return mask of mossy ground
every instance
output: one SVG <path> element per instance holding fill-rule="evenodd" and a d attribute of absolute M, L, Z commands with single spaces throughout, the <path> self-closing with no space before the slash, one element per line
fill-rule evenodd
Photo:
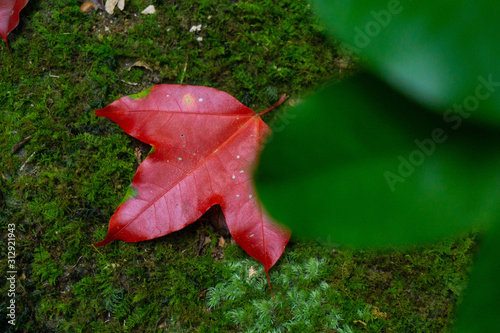
<path fill-rule="evenodd" d="M 38 332 L 114 332 L 127 331 L 202 332 L 277 331 L 316 332 L 441 332 L 449 327 L 466 281 L 475 245 L 474 238 L 467 237 L 427 247 L 385 252 L 361 251 L 293 239 L 271 274 L 276 301 L 272 298 L 259 265 L 227 237 L 223 247 L 219 235 L 206 224 L 196 223 L 179 232 L 155 240 L 131 244 L 116 242 L 99 249 L 89 246 L 105 237 L 109 219 L 125 194 L 138 165 L 134 152 L 138 144 L 107 119 L 99 119 L 91 112 L 125 95 L 137 93 L 153 84 L 169 83 L 211 86 L 229 93 L 256 111 L 261 111 L 276 102 L 280 95 L 301 96 L 329 81 L 338 79 L 352 71 L 351 58 L 338 52 L 333 42 L 324 38 L 322 25 L 314 19 L 306 1 L 160 1 L 144 0 L 126 1 L 125 11 L 109 16 L 101 11 L 89 14 L 81 13 L 77 0 L 30 1 L 22 13 L 21 25 L 8 37 L 12 56 L 5 47 L 0 48 L 0 224 L 5 231 L 8 223 L 16 224 L 17 306 L 16 326 L 7 326 L 5 312 L 8 300 L 6 283 L 1 289 L 0 325 L 9 331 Z M 1 272 L 7 271 L 7 232 L 2 232 Z M 211 241 L 196 258 L 201 234 L 208 234 Z M 155 4 L 157 15 L 139 15 L 148 4 Z M 32 139 L 13 154 L 12 147 L 29 135 Z M 140 60 L 151 68 L 129 66 Z M 202 30 L 190 33 L 190 28 L 199 24 Z"/>

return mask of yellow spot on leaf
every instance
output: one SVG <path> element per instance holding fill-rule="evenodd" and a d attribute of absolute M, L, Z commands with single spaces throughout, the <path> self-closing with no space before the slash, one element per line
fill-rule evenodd
<path fill-rule="evenodd" d="M 190 106 L 194 105 L 195 100 L 193 96 L 191 94 L 187 94 L 183 96 L 183 101 L 185 105 Z"/>

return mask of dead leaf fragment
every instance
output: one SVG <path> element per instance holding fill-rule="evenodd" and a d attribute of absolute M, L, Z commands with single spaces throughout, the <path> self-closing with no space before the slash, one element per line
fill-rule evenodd
<path fill-rule="evenodd" d="M 202 25 L 203 24 L 197 24 L 199 25 L 195 25 L 190 28 L 189 32 L 197 32 L 201 31 Z"/>
<path fill-rule="evenodd" d="M 134 155 L 135 155 L 137 163 L 140 164 L 142 163 L 142 153 L 138 147 L 135 147 Z"/>
<path fill-rule="evenodd" d="M 155 8 L 153 5 L 151 5 L 147 7 L 140 13 L 143 14 L 154 14 L 156 13 Z"/>
<path fill-rule="evenodd" d="M 259 273 L 258 272 L 258 271 L 253 268 L 255 267 L 251 266 L 249 270 L 248 276 L 248 280 L 249 279 L 253 276 Z"/>
<path fill-rule="evenodd" d="M 226 242 L 225 243 L 225 239 L 221 236 L 219 238 L 218 246 L 222 248 L 224 247 Z"/>
<path fill-rule="evenodd" d="M 120 10 L 123 10 L 125 5 L 125 0 L 107 0 L 105 4 L 105 9 L 109 14 L 113 14 L 115 7 L 117 7 L 117 5 Z"/>
<path fill-rule="evenodd" d="M 88 13 L 93 11 L 97 9 L 97 7 L 94 3 L 90 1 L 86 1 L 81 5 L 80 10 L 83 13 Z"/>
<path fill-rule="evenodd" d="M 129 67 L 128 70 L 129 71 L 134 67 L 141 67 L 146 69 L 152 72 L 153 70 L 148 66 L 149 65 L 141 61 L 137 61 Z"/>
<path fill-rule="evenodd" d="M 122 80 L 120 81 L 128 85 L 134 86 L 138 86 L 139 84 L 134 82 L 124 81 L 126 80 Z"/>
<path fill-rule="evenodd" d="M 105 4 L 105 9 L 107 13 L 112 14 L 113 14 L 115 8 L 119 0 L 107 0 Z"/>

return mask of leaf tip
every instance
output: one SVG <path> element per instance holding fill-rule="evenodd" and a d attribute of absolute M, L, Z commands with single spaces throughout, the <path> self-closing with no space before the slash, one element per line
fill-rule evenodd
<path fill-rule="evenodd" d="M 112 242 L 112 241 L 120 239 L 121 238 L 117 237 L 117 232 L 115 226 L 117 225 L 113 223 L 113 219 L 112 217 L 109 227 L 108 232 L 105 238 L 99 242 L 92 244 L 95 247 L 101 247 L 106 245 Z"/>
<path fill-rule="evenodd" d="M 102 110 L 104 109 L 97 109 L 99 110 L 95 110 L 93 111 L 96 116 L 99 117 L 103 117 L 104 115 Z"/>
<path fill-rule="evenodd" d="M 105 239 L 104 239 L 101 241 L 97 243 L 91 244 L 96 247 L 100 247 L 106 245 L 112 241 L 113 240 L 108 238 L 109 234 L 108 234 Z"/>

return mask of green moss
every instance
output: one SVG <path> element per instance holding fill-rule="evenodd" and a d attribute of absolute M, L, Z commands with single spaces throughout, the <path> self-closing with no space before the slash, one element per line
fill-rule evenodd
<path fill-rule="evenodd" d="M 144 98 L 149 95 L 150 91 L 152 87 L 151 87 L 147 89 L 142 91 L 139 93 L 131 95 L 129 95 L 130 98 L 135 99 L 140 99 Z"/>
<path fill-rule="evenodd" d="M 206 225 L 198 223 L 160 239 L 137 243 L 114 242 L 99 249 L 90 245 L 105 238 L 109 219 L 125 196 L 138 165 L 134 153 L 139 144 L 108 119 L 96 117 L 93 112 L 121 97 L 136 94 L 155 84 L 186 84 L 211 86 L 229 93 L 256 111 L 265 110 L 286 93 L 294 102 L 325 82 L 339 79 L 353 71 L 351 59 L 329 43 L 306 2 L 261 0 L 249 2 L 219 1 L 129 1 L 124 11 L 111 16 L 100 11 L 89 14 L 80 13 L 77 0 L 30 1 L 21 13 L 22 23 L 8 36 L 12 56 L 0 47 L 0 227 L 15 222 L 18 278 L 16 328 L 20 331 L 120 332 L 125 331 L 210 332 L 239 331 L 272 321 L 291 330 L 306 331 L 307 316 L 315 329 L 349 328 L 354 331 L 441 332 L 452 322 L 454 310 L 464 288 L 475 239 L 469 237 L 411 251 L 380 253 L 333 248 L 312 242 L 292 242 L 271 274 L 276 299 L 281 303 L 273 302 L 260 266 L 227 237 L 225 247 L 218 246 L 219 235 Z M 149 4 L 155 5 L 158 14 L 145 16 L 137 14 Z M 196 257 L 202 232 L 212 239 Z M 31 140 L 13 154 L 11 147 L 29 135 Z M 137 61 L 146 62 L 153 71 L 129 67 Z M 253 266 L 259 273 L 246 282 L 248 267 Z M 0 310 L 0 326 L 6 326 L 5 305 Z M 7 272 L 7 258 L 0 258 L 0 268 Z M 265 115 L 267 120 L 282 112 L 282 108 Z M 191 26 L 202 24 L 201 31 L 190 32 Z M 1 295 L 7 295 L 5 284 L 0 287 Z M 0 243 L 6 249 L 5 232 Z"/>

